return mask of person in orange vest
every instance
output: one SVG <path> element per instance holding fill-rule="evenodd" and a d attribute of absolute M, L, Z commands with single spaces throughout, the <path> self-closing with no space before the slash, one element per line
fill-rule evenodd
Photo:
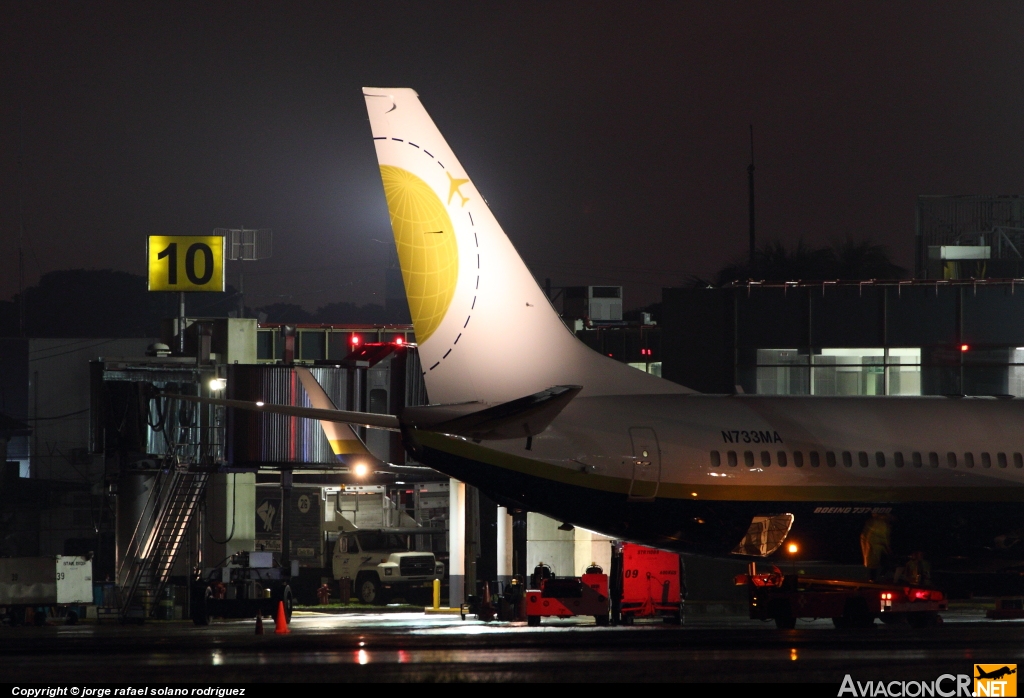
<path fill-rule="evenodd" d="M 859 538 L 864 565 L 869 570 L 869 577 L 872 581 L 876 581 L 880 575 L 884 557 L 890 554 L 890 543 L 891 529 L 888 516 L 881 514 L 873 514 L 866 523 Z"/>

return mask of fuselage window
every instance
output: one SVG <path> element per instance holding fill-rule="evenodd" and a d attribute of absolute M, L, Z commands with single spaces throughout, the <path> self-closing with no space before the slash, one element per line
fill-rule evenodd
<path fill-rule="evenodd" d="M 745 463 L 747 467 L 754 467 L 754 455 L 752 451 L 744 451 L 744 457 Z"/>
<path fill-rule="evenodd" d="M 957 458 L 956 453 L 952 452 L 947 452 L 947 463 L 950 468 L 957 468 Z"/>
<path fill-rule="evenodd" d="M 843 463 L 846 468 L 852 467 L 852 456 L 851 452 L 844 451 L 842 454 Z"/>
<path fill-rule="evenodd" d="M 939 455 L 935 452 L 929 452 L 929 463 L 930 467 L 935 468 L 939 468 Z"/>
<path fill-rule="evenodd" d="M 794 466 L 800 468 L 798 467 L 803 467 L 803 455 L 801 451 L 794 451 L 793 456 Z"/>
<path fill-rule="evenodd" d="M 969 452 L 964 454 L 965 462 L 965 467 L 969 468 L 973 468 L 975 464 L 974 457 L 973 453 Z"/>
<path fill-rule="evenodd" d="M 777 454 L 777 462 L 780 467 L 786 467 L 788 463 L 787 454 L 783 451 L 779 451 Z"/>
<path fill-rule="evenodd" d="M 820 457 L 818 451 L 813 451 L 809 453 L 810 457 L 810 463 L 811 467 L 820 467 Z"/>
<path fill-rule="evenodd" d="M 734 451 L 730 451 L 727 453 L 728 465 L 732 467 L 737 466 L 738 462 L 737 453 Z"/>
<path fill-rule="evenodd" d="M 771 463 L 771 457 L 770 452 L 764 450 L 761 454 L 761 462 L 763 467 L 770 467 Z"/>
<path fill-rule="evenodd" d="M 1014 467 L 1019 468 L 1024 467 L 1024 456 L 1018 452 L 1014 452 L 1013 457 Z"/>
<path fill-rule="evenodd" d="M 912 452 L 912 462 L 914 467 L 918 468 L 922 467 L 922 456 L 920 452 Z"/>
<path fill-rule="evenodd" d="M 1001 452 L 997 454 L 997 460 L 999 468 L 1007 468 L 1007 459 L 1006 454 Z"/>
<path fill-rule="evenodd" d="M 829 467 L 836 467 L 837 463 L 835 453 L 833 452 L 826 452 L 826 462 Z"/>
<path fill-rule="evenodd" d="M 983 468 L 991 468 L 991 458 L 989 453 L 983 452 L 981 455 L 981 464 Z"/>
<path fill-rule="evenodd" d="M 721 463 L 721 459 L 720 454 L 717 450 L 710 452 L 711 464 L 714 467 L 720 467 Z"/>
<path fill-rule="evenodd" d="M 875 454 L 876 461 L 876 465 L 881 468 L 884 468 L 886 464 L 886 458 L 883 452 L 880 451 Z"/>
<path fill-rule="evenodd" d="M 894 463 L 895 467 L 900 468 L 904 467 L 904 457 L 902 452 L 894 452 Z"/>
<path fill-rule="evenodd" d="M 862 452 L 858 452 L 858 457 L 859 463 L 861 467 L 866 468 L 869 466 L 869 460 L 867 452 L 860 451 Z"/>

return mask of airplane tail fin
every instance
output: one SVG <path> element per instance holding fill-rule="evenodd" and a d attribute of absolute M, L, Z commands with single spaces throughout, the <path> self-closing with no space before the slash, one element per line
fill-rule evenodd
<path fill-rule="evenodd" d="M 350 455 L 368 455 L 369 451 L 356 432 L 351 423 L 329 421 L 321 419 L 320 424 L 331 447 L 334 454 L 340 457 Z M 333 402 L 312 374 L 307 368 L 297 367 L 296 372 L 313 408 L 323 410 L 338 410 Z"/>
<path fill-rule="evenodd" d="M 466 401 L 505 402 L 558 385 L 580 385 L 584 395 L 693 392 L 592 352 L 567 329 L 513 246 L 412 89 L 405 88 L 363 88 L 364 95 L 430 401 L 447 404 Z"/>

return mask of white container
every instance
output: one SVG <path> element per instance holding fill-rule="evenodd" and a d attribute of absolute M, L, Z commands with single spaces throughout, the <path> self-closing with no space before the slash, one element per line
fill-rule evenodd
<path fill-rule="evenodd" d="M 52 556 L 50 557 L 0 558 L 0 606 L 22 605 L 93 604 L 92 560 L 79 556 Z"/>

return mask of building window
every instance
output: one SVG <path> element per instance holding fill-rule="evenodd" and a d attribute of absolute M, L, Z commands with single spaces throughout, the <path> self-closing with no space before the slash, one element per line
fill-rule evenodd
<path fill-rule="evenodd" d="M 712 467 L 720 467 L 721 463 L 721 459 L 720 454 L 717 450 L 710 452 L 711 464 Z"/>
<path fill-rule="evenodd" d="M 783 451 L 779 451 L 777 454 L 777 462 L 780 467 L 787 467 L 787 454 Z"/>
<path fill-rule="evenodd" d="M 738 462 L 737 453 L 734 451 L 730 451 L 727 453 L 728 465 L 732 467 L 737 466 Z"/>
<path fill-rule="evenodd" d="M 757 349 L 756 390 L 758 394 L 846 396 L 859 395 L 921 395 L 921 348 L 822 348 L 813 350 L 809 356 L 806 349 Z"/>
<path fill-rule="evenodd" d="M 803 455 L 801 451 L 794 451 L 793 456 L 794 466 L 800 468 L 798 467 L 803 467 Z"/>

